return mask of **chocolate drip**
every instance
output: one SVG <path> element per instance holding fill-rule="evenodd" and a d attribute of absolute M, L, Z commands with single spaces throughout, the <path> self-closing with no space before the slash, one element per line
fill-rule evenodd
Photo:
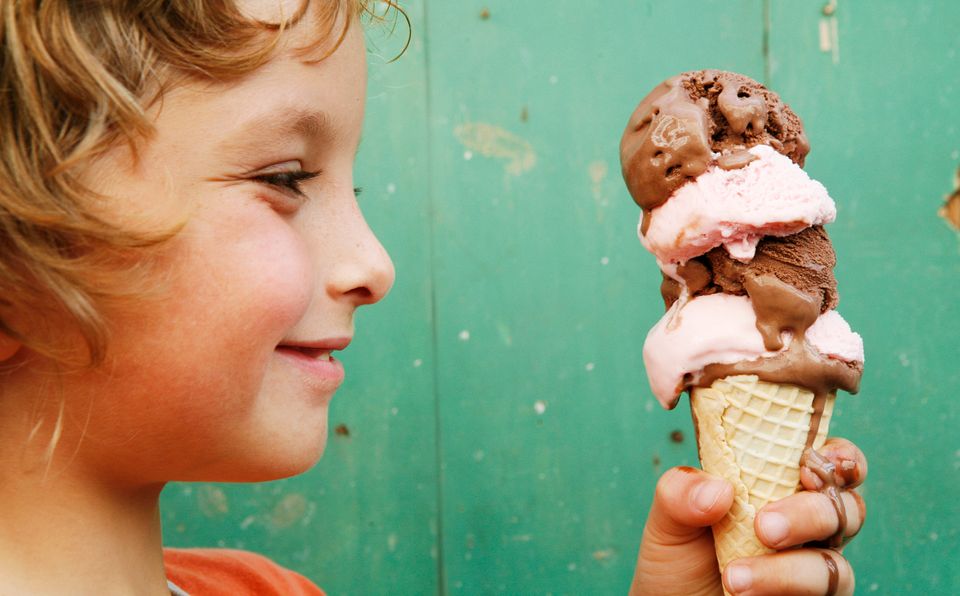
<path fill-rule="evenodd" d="M 847 523 L 847 516 L 835 475 L 836 469 L 835 465 L 812 448 L 806 448 L 801 458 L 800 465 L 809 469 L 821 480 L 822 486 L 819 491 L 828 497 L 835 510 L 838 520 L 838 528 L 834 535 L 825 541 L 828 548 L 837 548 L 842 545 Z"/>
<path fill-rule="evenodd" d="M 649 209 L 644 209 L 643 212 L 641 225 L 640 229 L 641 233 L 645 235 L 647 232 L 651 223 L 651 213 Z"/>
<path fill-rule="evenodd" d="M 751 300 L 757 320 L 756 325 L 763 338 L 766 349 L 772 351 L 781 349 L 783 345 L 781 334 L 785 331 L 791 331 L 800 339 L 806 331 L 817 319 L 820 313 L 820 300 L 816 297 L 800 291 L 782 281 L 773 274 L 744 276 L 743 284 Z"/>
<path fill-rule="evenodd" d="M 822 418 L 826 405 L 828 395 L 824 393 L 816 393 L 812 405 L 813 410 L 810 421 L 810 426 L 805 444 L 806 449 L 812 448 L 819 430 Z"/>
<path fill-rule="evenodd" d="M 828 579 L 828 587 L 825 596 L 834 596 L 837 591 L 839 583 L 839 570 L 836 562 L 831 555 L 824 552 L 820 552 L 823 558 L 827 568 L 829 576 Z"/>

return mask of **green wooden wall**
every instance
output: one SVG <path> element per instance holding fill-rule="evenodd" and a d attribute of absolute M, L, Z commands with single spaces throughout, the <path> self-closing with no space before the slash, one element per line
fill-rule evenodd
<path fill-rule="evenodd" d="M 639 352 L 646 330 L 662 315 L 657 267 L 634 236 L 638 213 L 620 181 L 617 141 L 631 109 L 654 84 L 681 70 L 712 67 L 746 72 L 780 92 L 805 122 L 813 148 L 806 170 L 826 185 L 838 203 L 838 221 L 829 228 L 838 254 L 842 313 L 865 340 L 868 361 L 860 395 L 840 397 L 833 432 L 861 444 L 870 459 L 867 527 L 848 548 L 862 594 L 952 594 L 960 592 L 960 410 L 959 406 L 960 237 L 937 213 L 960 160 L 960 4 L 948 1 L 842 0 L 827 17 L 824 1 L 750 0 L 410 0 L 404 4 L 413 24 L 413 45 L 399 61 L 388 64 L 404 34 L 371 31 L 369 115 L 357 171 L 365 213 L 396 261 L 398 282 L 388 300 L 360 315 L 356 341 L 344 355 L 349 380 L 333 402 L 328 452 L 316 469 L 298 478 L 257 486 L 173 485 L 165 493 L 165 533 L 172 545 L 218 545 L 258 550 L 310 576 L 334 594 L 625 594 L 655 480 L 669 466 L 696 462 L 688 411 L 662 412 L 649 392 Z"/>

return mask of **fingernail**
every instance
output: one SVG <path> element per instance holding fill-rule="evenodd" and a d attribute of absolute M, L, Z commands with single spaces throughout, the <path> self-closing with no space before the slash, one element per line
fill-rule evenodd
<path fill-rule="evenodd" d="M 734 593 L 739 593 L 748 590 L 752 584 L 752 571 L 747 565 L 734 565 L 728 566 L 726 575 L 727 581 L 727 586 L 730 591 Z"/>
<path fill-rule="evenodd" d="M 702 483 L 695 487 L 692 496 L 693 505 L 701 512 L 707 512 L 716 504 L 724 490 L 726 485 L 724 481 L 720 480 L 711 480 Z"/>
<path fill-rule="evenodd" d="M 775 546 L 781 543 L 787 536 L 789 532 L 789 520 L 783 515 L 776 512 L 760 513 L 758 523 L 759 529 L 769 546 Z"/>

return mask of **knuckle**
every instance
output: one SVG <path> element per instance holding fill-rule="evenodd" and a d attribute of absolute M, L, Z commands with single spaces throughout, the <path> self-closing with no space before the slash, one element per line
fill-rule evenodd
<path fill-rule="evenodd" d="M 836 533 L 840 522 L 837 510 L 829 497 L 821 493 L 814 493 L 816 497 L 811 508 L 810 514 L 813 526 L 819 537 L 825 537 Z"/>

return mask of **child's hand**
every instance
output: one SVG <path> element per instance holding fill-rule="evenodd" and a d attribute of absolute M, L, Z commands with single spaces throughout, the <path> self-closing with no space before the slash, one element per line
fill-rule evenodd
<path fill-rule="evenodd" d="M 710 525 L 722 518 L 733 503 L 733 487 L 726 481 L 691 468 L 670 469 L 660 478 L 644 532 L 631 595 L 722 595 L 721 578 L 716 561 Z M 728 590 L 737 595 L 785 594 L 828 594 L 831 561 L 837 570 L 836 595 L 853 594 L 854 575 L 851 567 L 838 551 L 811 547 L 737 560 L 729 565 L 722 579 Z M 764 507 L 757 516 L 755 528 L 760 539 L 771 548 L 784 549 L 831 537 L 837 531 L 838 517 L 828 497 L 815 491 L 821 481 L 804 468 L 800 474 L 804 491 Z M 844 439 L 831 439 L 818 451 L 835 465 L 848 521 L 843 535 L 850 538 L 859 531 L 865 516 L 865 507 L 859 495 L 851 490 L 865 479 L 867 468 L 866 459 L 857 447 Z"/>

